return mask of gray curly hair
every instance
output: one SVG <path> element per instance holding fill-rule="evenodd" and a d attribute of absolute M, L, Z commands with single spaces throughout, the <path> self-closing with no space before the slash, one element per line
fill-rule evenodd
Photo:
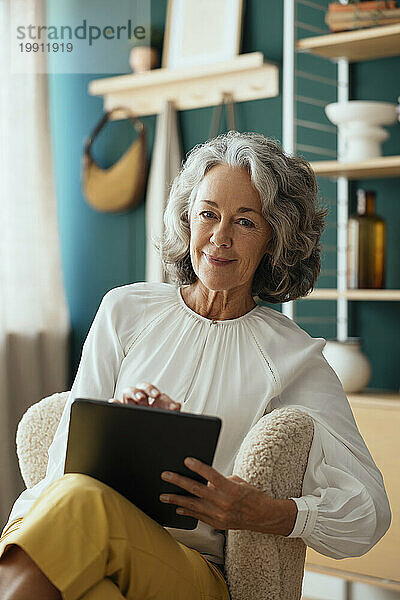
<path fill-rule="evenodd" d="M 318 187 L 313 170 L 305 159 L 285 154 L 277 141 L 254 132 L 229 132 L 192 147 L 178 174 L 172 182 L 164 217 L 164 233 L 152 240 L 160 254 L 164 269 L 172 281 L 181 285 L 194 283 L 197 279 L 190 257 L 190 215 L 201 180 L 214 165 L 221 164 L 246 168 L 261 200 L 262 214 L 272 228 L 271 254 L 266 253 L 261 260 L 254 275 L 252 285 L 252 295 L 271 303 L 279 303 L 300 298 L 311 292 L 320 272 L 320 258 L 321 252 L 320 239 L 329 209 L 317 207 Z"/>

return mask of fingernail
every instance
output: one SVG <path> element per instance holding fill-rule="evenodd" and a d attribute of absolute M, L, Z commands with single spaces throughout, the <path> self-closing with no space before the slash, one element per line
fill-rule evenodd
<path fill-rule="evenodd" d="M 158 391 L 154 389 L 152 389 L 150 393 L 152 395 L 150 396 L 156 397 L 158 395 Z"/>
<path fill-rule="evenodd" d="M 169 404 L 169 409 L 174 409 L 176 407 L 175 402 L 174 404 L 173 402 Z"/>
<path fill-rule="evenodd" d="M 137 392 L 134 394 L 136 399 L 138 399 L 138 400 L 142 398 L 144 396 L 139 392 Z"/>

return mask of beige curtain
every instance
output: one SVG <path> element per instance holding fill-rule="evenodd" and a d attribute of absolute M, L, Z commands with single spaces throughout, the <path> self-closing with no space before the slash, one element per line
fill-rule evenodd
<path fill-rule="evenodd" d="M 168 197 L 170 185 L 180 169 L 182 158 L 180 135 L 176 110 L 172 101 L 167 100 L 162 111 L 157 117 L 156 128 L 152 153 L 151 165 L 147 190 L 146 209 L 146 281 L 159 282 L 168 282 L 168 277 L 164 272 L 159 255 L 153 244 L 152 236 L 161 234 L 163 230 L 163 216 Z"/>
<path fill-rule="evenodd" d="M 25 487 L 19 471 L 15 440 L 17 425 L 28 407 L 46 396 L 66 389 L 68 378 L 68 344 L 70 324 L 62 278 L 56 210 L 56 201 L 53 183 L 49 135 L 46 74 L 36 74 L 45 71 L 45 65 L 37 63 L 44 60 L 43 53 L 30 53 L 26 63 L 27 72 L 15 75 L 15 65 L 11 65 L 9 52 L 12 44 L 16 43 L 13 26 L 18 20 L 18 11 L 26 19 L 32 17 L 32 22 L 44 22 L 44 1 L 32 0 L 1 0 L 0 5 L 0 33 L 3 44 L 0 57 L 0 310 L 0 528 L 6 523 L 12 504 Z"/>

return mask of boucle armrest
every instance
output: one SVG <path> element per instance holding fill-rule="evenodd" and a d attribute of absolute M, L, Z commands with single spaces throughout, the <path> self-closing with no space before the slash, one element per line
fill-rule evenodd
<path fill-rule="evenodd" d="M 314 430 L 313 419 L 298 409 L 284 408 L 277 409 L 260 419 L 247 435 L 237 455 L 233 472 L 250 483 L 261 489 L 274 498 L 283 499 L 301 496 L 303 479 L 313 438 Z M 225 572 L 232 600 L 299 600 L 301 596 L 306 547 L 302 539 L 242 530 L 228 530 L 225 553 Z"/>
<path fill-rule="evenodd" d="M 21 474 L 27 488 L 32 487 L 44 478 L 46 474 L 48 459 L 48 450 L 54 437 L 59 422 L 66 402 L 69 396 L 69 390 L 61 393 L 56 393 L 39 401 L 28 408 L 18 425 L 16 436 L 17 453 Z"/>

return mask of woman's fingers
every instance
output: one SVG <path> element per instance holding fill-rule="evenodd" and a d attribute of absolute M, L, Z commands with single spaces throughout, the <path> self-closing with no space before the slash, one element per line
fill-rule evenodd
<path fill-rule="evenodd" d="M 116 401 L 125 404 L 133 404 L 145 406 L 151 406 L 164 409 L 178 411 L 181 409 L 181 404 L 172 400 L 167 394 L 161 393 L 157 387 L 147 382 L 137 383 L 135 387 L 124 388 L 122 401 L 115 399 L 109 400 L 109 402 Z"/>
<path fill-rule="evenodd" d="M 169 410 L 179 411 L 181 407 L 181 404 L 174 401 L 165 393 L 161 393 L 159 389 L 155 386 L 149 383 L 145 382 L 137 384 L 135 389 L 142 390 L 146 393 L 149 399 L 149 404 L 154 407 Z M 151 405 L 150 403 L 151 398 Z"/>
<path fill-rule="evenodd" d="M 131 404 L 136 404 L 138 403 L 131 398 L 127 398 L 126 395 L 124 395 L 122 400 L 117 398 L 113 398 L 108 400 L 108 403 L 112 403 Z"/>
<path fill-rule="evenodd" d="M 181 404 L 174 401 L 166 394 L 161 392 L 157 387 L 152 384 L 145 382 L 135 385 L 139 390 L 143 390 L 152 400 L 151 406 L 158 408 L 161 408 L 169 410 L 179 411 L 181 407 Z"/>
<path fill-rule="evenodd" d="M 163 393 L 162 393 L 155 399 L 153 404 L 151 405 L 157 408 L 159 408 L 176 411 L 180 411 L 182 405 L 178 402 L 173 401 L 169 396 Z"/>
<path fill-rule="evenodd" d="M 136 384 L 136 387 L 132 389 L 134 389 L 136 394 L 140 394 L 141 393 L 145 394 L 148 399 L 152 401 L 152 402 L 148 404 L 153 404 L 153 401 L 160 396 L 161 393 L 159 389 L 155 386 L 154 385 L 147 382 L 143 382 Z"/>
<path fill-rule="evenodd" d="M 124 404 L 133 404 L 140 405 L 149 406 L 148 399 L 146 393 L 139 389 L 131 387 L 127 387 L 122 392 L 122 400 L 115 398 L 108 400 L 109 403 L 116 402 Z"/>
<path fill-rule="evenodd" d="M 150 405 L 148 396 L 145 390 L 141 389 L 137 386 L 135 387 L 129 387 L 125 388 L 122 392 L 123 396 L 123 403 L 131 404 L 135 404 L 144 406 L 148 406 Z"/>

